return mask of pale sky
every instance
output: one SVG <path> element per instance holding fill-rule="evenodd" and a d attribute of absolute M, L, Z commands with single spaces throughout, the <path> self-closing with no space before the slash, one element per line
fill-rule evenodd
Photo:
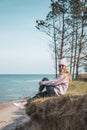
<path fill-rule="evenodd" d="M 41 32 L 35 28 L 36 22 L 36 20 L 41 19 L 45 19 L 45 17 L 49 11 L 50 9 L 50 0 L 0 0 L 0 74 L 44 74 L 48 73 L 46 74 L 54 73 L 54 65 L 53 60 L 51 56 L 51 51 L 49 47 L 49 45 L 50 41 L 49 38 L 45 33 Z"/>

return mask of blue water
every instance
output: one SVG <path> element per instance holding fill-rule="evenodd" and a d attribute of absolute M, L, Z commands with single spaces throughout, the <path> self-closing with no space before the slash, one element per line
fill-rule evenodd
<path fill-rule="evenodd" d="M 12 101 L 13 100 L 20 99 L 26 97 L 35 95 L 38 90 L 38 82 L 44 77 L 48 77 L 49 79 L 53 79 L 54 77 L 54 75 L 49 75 L 45 74 L 47 75 L 43 74 L 45 75 L 40 74 L 42 75 L 36 74 L 32 74 L 28 75 L 0 75 L 0 102 Z"/>

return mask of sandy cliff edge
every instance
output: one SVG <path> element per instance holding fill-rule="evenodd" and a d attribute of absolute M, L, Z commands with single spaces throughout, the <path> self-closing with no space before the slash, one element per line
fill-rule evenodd
<path fill-rule="evenodd" d="M 53 98 L 45 100 L 44 101 L 38 100 L 35 102 L 30 103 L 26 109 L 26 113 L 30 116 L 32 117 L 31 125 L 31 129 L 28 130 L 32 130 L 64 130 L 87 130 L 87 95 L 82 95 L 84 96 L 76 96 L 72 97 L 66 96 L 62 96 L 59 98 Z"/>

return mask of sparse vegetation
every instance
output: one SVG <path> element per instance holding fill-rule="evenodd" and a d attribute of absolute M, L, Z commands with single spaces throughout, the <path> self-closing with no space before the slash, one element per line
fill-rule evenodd
<path fill-rule="evenodd" d="M 79 81 L 75 80 L 77 81 L 72 81 L 72 83 L 70 85 L 66 95 L 73 95 L 71 96 L 79 95 L 83 95 L 87 94 L 87 82 L 85 81 Z"/>

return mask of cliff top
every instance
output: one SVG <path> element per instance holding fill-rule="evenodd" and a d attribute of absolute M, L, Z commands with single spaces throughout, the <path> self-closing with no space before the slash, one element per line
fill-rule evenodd
<path fill-rule="evenodd" d="M 44 98 L 38 99 L 30 103 L 26 109 L 26 113 L 30 116 L 32 117 L 31 129 L 29 130 L 32 130 L 32 126 L 33 126 L 33 130 L 37 129 L 40 130 L 74 130 L 87 130 L 87 82 L 79 81 L 73 81 L 69 87 L 68 91 L 67 91 L 66 95 L 58 97 L 54 97 Z"/>

